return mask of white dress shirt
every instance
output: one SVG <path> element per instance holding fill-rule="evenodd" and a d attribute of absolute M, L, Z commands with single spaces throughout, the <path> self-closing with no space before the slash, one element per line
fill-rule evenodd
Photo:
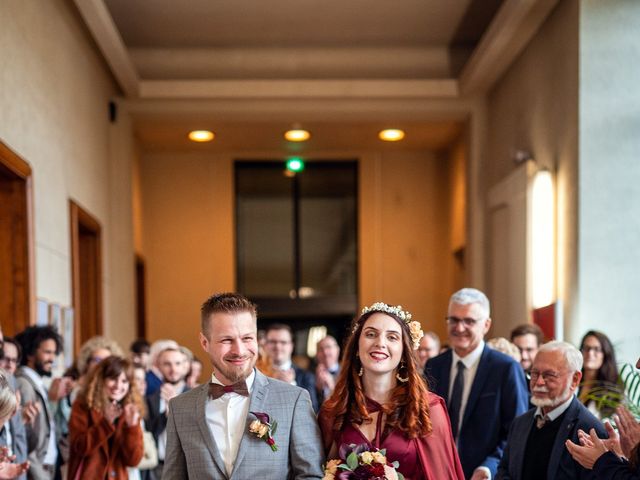
<path fill-rule="evenodd" d="M 461 428 L 468 399 L 472 385 L 476 375 L 482 353 L 485 345 L 485 341 L 481 341 L 477 347 L 464 357 L 461 357 L 452 349 L 453 356 L 450 374 L 449 399 L 451 396 L 455 377 L 457 373 L 457 367 L 458 361 L 461 361 L 465 367 L 463 375 L 464 379 L 459 422 L 458 420 L 459 429 Z M 489 479 L 491 479 L 491 471 L 486 467 L 480 466 L 476 469 L 481 469 L 487 474 Z"/>
<path fill-rule="evenodd" d="M 453 357 L 450 374 L 449 397 L 450 399 L 452 393 L 453 385 L 457 372 L 457 365 L 459 360 L 465 365 L 464 376 L 464 380 L 459 420 L 458 425 L 461 425 L 471 388 L 476 375 L 481 355 L 485 345 L 485 341 L 481 341 L 479 345 L 471 352 L 464 357 L 461 357 L 456 354 L 455 350 L 452 350 Z"/>
<path fill-rule="evenodd" d="M 219 398 L 215 400 L 208 398 L 205 409 L 206 421 L 223 460 L 227 475 L 232 473 L 241 440 L 244 434 L 250 402 L 250 398 L 233 392 L 224 394 Z M 247 387 L 250 394 L 255 380 L 255 369 L 246 380 Z M 212 373 L 211 382 L 223 385 Z"/>
<path fill-rule="evenodd" d="M 573 393 L 567 400 L 550 411 L 545 415 L 543 413 L 541 407 L 537 407 L 534 416 L 534 418 L 539 416 L 543 417 L 552 422 L 562 415 L 569 407 L 574 397 Z"/>

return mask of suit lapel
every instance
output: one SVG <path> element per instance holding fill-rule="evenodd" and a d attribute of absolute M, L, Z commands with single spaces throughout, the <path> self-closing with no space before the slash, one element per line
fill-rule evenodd
<path fill-rule="evenodd" d="M 565 442 L 570 436 L 569 434 L 575 425 L 578 419 L 578 415 L 579 411 L 577 398 L 574 397 L 567 410 L 556 437 L 549 462 L 547 473 L 548 478 L 555 478 L 561 457 L 566 451 Z"/>
<path fill-rule="evenodd" d="M 513 478 L 519 478 L 522 474 L 522 467 L 524 460 L 524 455 L 529 435 L 533 426 L 534 420 L 535 410 L 531 410 L 525 414 L 523 419 L 514 423 L 514 428 L 511 433 L 509 446 L 510 452 L 509 471 Z M 515 469 L 510 469 L 512 464 Z"/>
<path fill-rule="evenodd" d="M 269 381 L 262 373 L 255 369 L 256 374 L 250 400 L 249 412 L 265 412 L 264 406 L 267 395 Z M 248 413 L 245 423 L 246 423 L 245 427 L 236 458 L 231 476 L 232 479 L 239 467 L 246 453 L 250 443 L 249 438 L 250 435 L 249 428 L 250 423 L 256 419 L 254 416 Z"/>
<path fill-rule="evenodd" d="M 489 348 L 485 345 L 477 368 L 475 377 L 472 384 L 468 399 L 466 404 L 462 422 L 459 429 L 462 430 L 470 415 L 480 395 L 484 388 L 484 384 L 489 375 L 490 369 L 489 365 L 490 361 L 489 356 Z"/>
<path fill-rule="evenodd" d="M 445 355 L 445 359 L 442 374 L 442 385 L 436 385 L 436 387 L 439 391 L 440 396 L 444 399 L 446 405 L 448 405 L 449 399 L 448 397 L 450 388 L 449 389 L 450 383 L 451 365 L 453 360 L 452 351 L 448 350 L 442 355 Z"/>
<path fill-rule="evenodd" d="M 220 471 L 225 477 L 227 476 L 224 462 L 215 443 L 208 425 L 206 417 L 206 404 L 208 397 L 208 382 L 198 387 L 200 391 L 197 397 L 196 412 L 197 421 L 201 434 L 208 449 L 216 465 Z"/>

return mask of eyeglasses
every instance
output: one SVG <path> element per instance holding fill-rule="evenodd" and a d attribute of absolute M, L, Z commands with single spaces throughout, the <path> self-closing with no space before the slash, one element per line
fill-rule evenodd
<path fill-rule="evenodd" d="M 283 346 L 288 345 L 293 342 L 282 340 L 268 340 L 266 343 L 270 345 L 279 345 Z"/>
<path fill-rule="evenodd" d="M 530 377 L 533 382 L 537 381 L 538 377 L 542 377 L 543 382 L 557 382 L 561 375 L 561 372 L 547 371 L 541 372 L 537 370 L 530 370 Z"/>
<path fill-rule="evenodd" d="M 482 320 L 480 320 L 469 317 L 460 318 L 453 316 L 448 316 L 444 318 L 449 326 L 457 326 L 461 323 L 463 323 L 465 327 L 472 327 Z"/>
<path fill-rule="evenodd" d="M 602 353 L 602 348 L 598 346 L 583 346 L 581 349 L 582 352 L 586 354 L 592 352 L 597 354 Z"/>
<path fill-rule="evenodd" d="M 1 360 L 8 364 L 18 364 L 18 360 L 19 359 L 15 358 L 4 356 Z"/>

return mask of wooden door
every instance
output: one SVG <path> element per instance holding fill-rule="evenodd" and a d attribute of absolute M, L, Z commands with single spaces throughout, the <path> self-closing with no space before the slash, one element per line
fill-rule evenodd
<path fill-rule="evenodd" d="M 32 323 L 34 309 L 33 254 L 31 200 L 31 170 L 30 165 L 0 141 L 0 319 L 4 335 L 13 336 Z"/>
<path fill-rule="evenodd" d="M 70 201 L 71 250 L 72 258 L 72 291 L 73 305 L 76 317 L 75 324 L 75 345 L 76 351 L 83 342 L 96 335 L 101 335 L 103 331 L 102 314 L 102 269 L 101 246 L 101 227 L 98 221 L 90 214 L 73 201 Z"/>

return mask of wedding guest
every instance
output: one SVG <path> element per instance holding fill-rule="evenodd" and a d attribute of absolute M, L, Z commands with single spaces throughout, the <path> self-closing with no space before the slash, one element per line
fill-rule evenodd
<path fill-rule="evenodd" d="M 144 406 L 136 388 L 132 388 L 133 381 L 133 367 L 130 361 L 116 356 L 109 356 L 89 372 L 85 386 L 74 403 L 69 424 L 70 452 L 68 478 L 101 478 L 128 480 L 127 467 L 136 466 L 143 456 L 143 442 L 140 421 Z"/>
<path fill-rule="evenodd" d="M 314 411 L 318 411 L 319 406 L 316 392 L 315 377 L 313 373 L 306 370 L 293 363 L 292 359 L 292 355 L 294 347 L 293 338 L 293 333 L 291 327 L 285 324 L 272 324 L 266 328 L 266 340 L 265 351 L 272 363 L 275 377 L 287 383 L 298 386 L 307 390 L 310 396 Z"/>
<path fill-rule="evenodd" d="M 453 431 L 465 476 L 473 480 L 492 479 L 495 475 L 505 446 L 510 425 L 513 419 L 527 410 L 528 394 L 524 373 L 519 363 L 507 356 L 488 347 L 484 341 L 484 337 L 491 327 L 490 302 L 484 293 L 474 288 L 464 288 L 454 293 L 450 299 L 446 319 L 451 350 L 429 360 L 426 365 L 425 372 L 430 388 L 446 400 Z"/>
<path fill-rule="evenodd" d="M 319 417 L 324 447 L 329 459 L 335 459 L 342 445 L 365 443 L 371 450 L 386 449 L 387 461 L 399 461 L 398 471 L 411 480 L 431 479 L 446 480 L 450 479 L 463 480 L 464 476 L 459 460 L 444 402 L 441 398 L 429 392 L 418 368 L 413 352 L 418 347 L 422 334 L 419 322 L 410 322 L 411 316 L 401 308 L 379 302 L 363 309 L 352 325 L 352 332 L 346 344 L 339 376 L 333 394 L 322 406 Z"/>
<path fill-rule="evenodd" d="M 29 462 L 23 459 L 19 462 L 15 464 L 15 458 L 12 451 L 15 441 L 12 434 L 16 432 L 10 427 L 11 419 L 16 416 L 16 412 L 19 406 L 15 391 L 11 386 L 7 375 L 4 371 L 0 370 L 0 479 L 10 479 L 23 477 L 29 466 Z"/>
<path fill-rule="evenodd" d="M 202 373 L 202 369 L 203 367 L 202 363 L 198 358 L 194 356 L 191 362 L 189 371 L 186 378 L 186 383 L 189 388 L 193 388 L 197 387 L 200 383 L 200 377 Z"/>
<path fill-rule="evenodd" d="M 112 355 L 122 356 L 123 352 L 117 342 L 102 336 L 94 336 L 82 344 L 73 366 L 65 372 L 64 376 L 73 386 L 71 392 L 52 406 L 56 427 L 56 431 L 59 454 L 59 462 L 66 471 L 69 458 L 69 420 L 71 415 L 72 405 L 85 383 L 88 373 L 104 359 Z"/>
<path fill-rule="evenodd" d="M 2 368 L 11 375 L 15 375 L 16 371 L 21 359 L 21 348 L 18 342 L 14 339 L 10 337 L 5 337 L 2 348 L 3 352 L 2 358 L 0 358 L 0 368 Z"/>
<path fill-rule="evenodd" d="M 538 325 L 531 323 L 527 323 L 516 326 L 510 333 L 511 342 L 520 350 L 521 358 L 520 362 L 526 374 L 528 375 L 538 350 L 544 341 L 544 334 Z"/>
<path fill-rule="evenodd" d="M 25 426 L 30 467 L 27 473 L 28 478 L 43 480 L 54 478 L 58 461 L 58 449 L 56 439 L 56 427 L 49 401 L 56 402 L 70 393 L 73 384 L 69 378 L 55 378 L 47 389 L 43 378 L 52 376 L 54 360 L 62 348 L 62 339 L 55 328 L 51 326 L 29 326 L 15 337 L 20 344 L 23 352 L 21 364 L 16 373 L 16 378 L 21 398 L 22 408 L 27 420 Z"/>
<path fill-rule="evenodd" d="M 149 369 L 150 345 L 148 341 L 144 339 L 138 339 L 131 343 L 129 348 L 131 361 L 135 364 L 143 367 L 145 371 Z"/>
<path fill-rule="evenodd" d="M 516 362 L 521 363 L 521 355 L 520 351 L 516 345 L 512 343 L 504 337 L 495 337 L 490 339 L 486 342 L 487 346 L 488 346 L 495 350 L 505 354 L 514 359 Z"/>
<path fill-rule="evenodd" d="M 419 346 L 417 350 L 418 367 L 422 371 L 430 358 L 437 356 L 440 352 L 440 348 L 441 344 L 439 336 L 435 332 L 427 331 L 422 338 Z"/>
<path fill-rule="evenodd" d="M 157 359 L 160 352 L 169 347 L 171 347 L 179 349 L 181 347 L 174 340 L 168 339 L 162 339 L 154 342 L 150 348 L 149 359 L 149 368 L 146 375 L 147 387 L 146 395 L 148 396 L 159 390 L 163 383 L 162 375 L 157 364 Z"/>
<path fill-rule="evenodd" d="M 583 336 L 580 346 L 584 361 L 582 372 L 582 382 L 577 396 L 587 408 L 599 418 L 606 418 L 614 413 L 615 406 L 608 403 L 598 401 L 603 397 L 609 395 L 612 391 L 619 392 L 618 375 L 615 354 L 611 341 L 605 334 L 591 329 Z"/>
<path fill-rule="evenodd" d="M 325 399 L 329 397 L 335 387 L 335 382 L 339 373 L 339 362 L 340 348 L 335 338 L 330 335 L 328 335 L 317 342 L 317 351 L 316 358 L 317 364 L 315 373 L 316 381 L 316 386 L 319 404 L 323 403 Z"/>
<path fill-rule="evenodd" d="M 581 378 L 582 356 L 574 345 L 559 341 L 552 341 L 542 346 L 535 357 L 531 370 L 531 402 L 535 407 L 512 421 L 507 442 L 498 470 L 496 480 L 534 480 L 543 479 L 566 480 L 580 479 L 585 480 L 594 478 L 593 473 L 583 467 L 573 459 L 567 450 L 562 448 L 567 440 L 577 441 L 580 429 L 595 429 L 602 434 L 606 433 L 601 424 L 574 396 Z"/>
<path fill-rule="evenodd" d="M 154 477 L 158 479 L 162 478 L 162 472 L 165 458 L 167 435 L 166 429 L 169 401 L 189 389 L 185 382 L 186 368 L 185 369 L 186 357 L 182 349 L 169 346 L 158 354 L 156 363 L 163 379 L 163 383 L 158 391 L 146 397 L 148 410 L 147 425 L 156 443 L 158 454 L 158 464 L 154 470 Z"/>
<path fill-rule="evenodd" d="M 154 469 L 158 464 L 157 448 L 156 443 L 152 435 L 146 428 L 144 417 L 140 420 L 141 427 L 143 434 L 144 453 L 141 462 L 136 466 L 127 468 L 129 480 L 155 480 L 152 469 Z M 131 388 L 136 388 L 141 398 L 145 398 L 146 388 L 146 370 L 142 365 L 134 364 L 133 377 L 134 383 Z"/>

